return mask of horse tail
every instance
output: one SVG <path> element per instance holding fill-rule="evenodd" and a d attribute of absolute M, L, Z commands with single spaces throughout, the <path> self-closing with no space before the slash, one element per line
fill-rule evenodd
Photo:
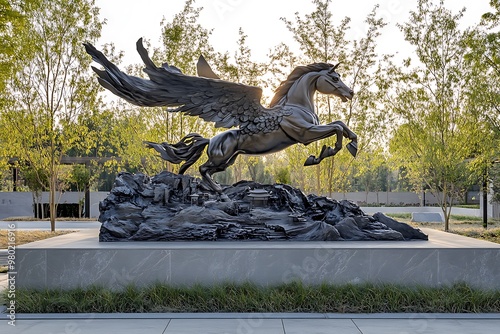
<path fill-rule="evenodd" d="M 191 133 L 183 137 L 177 144 L 170 144 L 165 142 L 161 143 L 157 143 L 146 141 L 144 142 L 147 147 L 155 149 L 163 159 L 175 164 L 178 164 L 185 160 L 185 163 L 180 167 L 179 174 L 184 174 L 185 171 L 199 159 L 202 154 L 205 147 L 209 144 L 210 140 L 196 133 Z"/>

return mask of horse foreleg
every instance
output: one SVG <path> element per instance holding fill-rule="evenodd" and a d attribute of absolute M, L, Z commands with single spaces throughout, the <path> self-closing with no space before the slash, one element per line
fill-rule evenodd
<path fill-rule="evenodd" d="M 315 165 L 320 163 L 324 158 L 335 155 L 340 149 L 336 147 L 335 149 L 329 146 L 323 145 L 322 149 L 318 158 L 313 155 L 310 155 L 304 164 L 304 166 Z"/>

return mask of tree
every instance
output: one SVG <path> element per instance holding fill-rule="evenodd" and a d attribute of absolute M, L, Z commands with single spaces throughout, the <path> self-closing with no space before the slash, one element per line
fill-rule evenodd
<path fill-rule="evenodd" d="M 265 73 L 265 64 L 254 62 L 251 58 L 251 51 L 246 42 L 247 36 L 241 28 L 238 30 L 239 36 L 237 43 L 238 48 L 232 59 L 227 52 L 222 54 L 218 53 L 215 56 L 215 67 L 217 72 L 221 78 L 228 81 L 240 83 L 252 86 L 264 87 L 267 83 L 262 79 Z M 230 168 L 233 171 L 227 172 L 236 175 L 235 182 L 245 178 L 249 178 L 254 181 L 260 182 L 269 183 L 269 179 L 264 180 L 264 176 L 263 157 L 241 155 Z M 273 161 L 273 154 L 266 157 Z"/>
<path fill-rule="evenodd" d="M 13 102 L 11 98 L 6 93 L 6 91 L 9 80 L 15 72 L 15 67 L 16 63 L 11 60 L 16 54 L 24 52 L 17 38 L 26 27 L 26 20 L 21 11 L 32 2 L 30 0 L 22 1 L 0 0 L 0 109 L 6 108 L 8 104 Z M 10 169 L 9 160 L 8 148 L 10 144 L 7 136 L 8 132 L 0 131 L 0 171 L 2 174 Z M 9 129 L 9 124 L 0 112 L 0 129 Z"/>
<path fill-rule="evenodd" d="M 43 219 L 45 215 L 44 208 L 42 203 L 40 203 L 41 199 L 42 191 L 46 190 L 45 185 L 48 184 L 49 177 L 47 172 L 43 170 L 37 170 L 24 164 L 21 168 L 21 174 L 27 186 L 31 190 L 34 208 L 34 213 L 35 217 Z"/>
<path fill-rule="evenodd" d="M 492 200 L 493 202 L 500 203 L 500 164 L 497 160 L 496 164 L 495 162 L 489 172 L 490 179 L 492 182 L 492 189 L 493 193 Z"/>
<path fill-rule="evenodd" d="M 368 203 L 368 192 L 377 192 L 377 201 L 379 205 L 381 203 L 378 199 L 378 191 L 388 191 L 388 184 L 389 170 L 381 147 L 361 156 L 361 161 L 357 165 L 355 180 L 361 187 L 359 188 L 365 191 L 365 202 Z"/>
<path fill-rule="evenodd" d="M 70 180 L 72 184 L 76 187 L 77 192 L 84 192 L 89 185 L 92 178 L 89 168 L 84 165 L 79 164 L 71 166 L 72 168 L 70 176 Z M 84 202 L 84 197 L 79 199 L 78 206 L 79 206 L 78 213 L 79 218 L 81 218 L 82 210 L 82 206 Z"/>
<path fill-rule="evenodd" d="M 23 51 L 17 40 L 17 36 L 26 28 L 26 19 L 21 12 L 24 8 L 30 4 L 30 1 L 22 1 L 0 0 L 0 92 L 1 100 L 3 100 L 7 82 L 14 72 L 14 62 L 10 61 L 15 54 Z"/>
<path fill-rule="evenodd" d="M 93 0 L 77 0 L 69 2 L 62 0 L 37 0 L 22 13 L 26 18 L 28 24 L 23 34 L 16 37 L 30 52 L 15 55 L 11 60 L 22 68 L 12 77 L 10 94 L 16 103 L 1 111 L 10 124 L 10 134 L 11 154 L 28 163 L 35 172 L 39 170 L 47 171 L 49 177 L 48 184 L 43 185 L 50 191 L 49 199 L 51 230 L 55 231 L 56 203 L 56 192 L 58 188 L 58 178 L 62 172 L 60 158 L 86 134 L 77 121 L 78 115 L 96 107 L 98 86 L 88 69 L 91 61 L 82 46 L 82 42 L 94 42 L 100 36 L 101 24 L 98 18 L 98 10 Z M 38 174 L 38 178 L 41 183 L 43 178 Z"/>
<path fill-rule="evenodd" d="M 350 40 L 346 39 L 346 33 L 350 27 L 350 20 L 347 16 L 338 25 L 334 25 L 330 8 L 331 0 L 312 0 L 316 7 L 312 13 L 302 16 L 297 13 L 294 21 L 282 19 L 298 44 L 302 53 L 298 58 L 303 63 L 321 62 L 334 63 L 341 62 L 342 66 L 338 70 L 343 76 L 343 80 L 355 93 L 354 98 L 347 103 L 343 104 L 337 99 L 321 95 L 316 98 L 316 110 L 321 122 L 328 123 L 337 120 L 342 120 L 357 133 L 359 138 L 358 151 L 359 156 L 363 156 L 365 150 L 373 150 L 370 145 L 377 146 L 384 129 L 386 113 L 379 110 L 384 92 L 388 86 L 383 82 L 384 78 L 380 73 L 383 69 L 379 55 L 374 51 L 382 29 L 386 24 L 382 19 L 377 17 L 378 6 L 374 7 L 366 18 L 366 33 L 363 37 L 356 40 Z M 313 178 L 314 190 L 318 193 L 331 193 L 335 190 L 348 191 L 353 174 L 355 161 L 343 150 L 334 157 L 326 160 L 314 168 L 309 168 L 305 171 Z M 315 150 L 318 151 L 323 143 L 332 147 L 336 138 L 332 137 L 315 143 Z M 274 60 L 276 54 L 282 54 L 288 59 L 293 59 L 284 47 L 280 45 L 272 55 Z M 303 161 L 291 159 L 295 165 L 291 168 L 302 168 Z"/>
<path fill-rule="evenodd" d="M 128 113 L 139 123 L 133 124 L 122 124 L 135 131 L 134 137 L 140 140 L 130 144 L 125 155 L 134 158 L 136 165 L 139 161 L 142 169 L 149 173 L 154 173 L 162 170 L 177 171 L 179 167 L 159 158 L 155 151 L 146 149 L 142 143 L 143 140 L 155 142 L 166 142 L 173 143 L 178 141 L 189 132 L 197 132 L 203 135 L 212 130 L 211 125 L 195 117 L 187 117 L 180 113 L 173 113 L 165 108 L 138 108 L 128 106 Z M 187 0 L 182 10 L 174 16 L 172 20 L 168 22 L 164 19 L 161 23 L 161 38 L 162 46 L 153 50 L 151 58 L 156 64 L 165 63 L 178 67 L 184 74 L 196 75 L 196 64 L 199 56 L 203 55 L 209 60 L 214 57 L 214 51 L 208 40 L 212 32 L 199 24 L 199 17 L 202 7 L 195 7 L 195 0 Z M 143 64 L 128 68 L 127 72 L 143 77 Z M 153 49 L 147 41 L 145 46 L 149 49 Z M 196 170 L 197 162 L 192 170 Z M 140 130 L 134 125 L 140 125 Z"/>
<path fill-rule="evenodd" d="M 477 153 L 474 160 L 474 171 L 478 179 L 483 179 L 483 192 L 489 192 L 489 183 L 491 182 L 493 187 L 494 199 L 499 199 L 498 190 L 500 183 L 500 176 L 496 164 L 500 159 L 500 88 L 497 84 L 500 80 L 500 56 L 499 52 L 500 42 L 500 33 L 498 29 L 500 22 L 500 0 L 491 0 L 490 4 L 495 11 L 483 14 L 480 25 L 472 31 L 467 42 L 471 50 L 466 56 L 466 60 L 474 71 L 472 88 L 469 94 L 469 108 L 479 115 L 478 119 L 484 126 L 483 143 L 477 149 Z"/>
<path fill-rule="evenodd" d="M 436 197 L 443 212 L 445 223 L 445 231 L 448 231 L 450 214 L 454 199 L 461 198 L 471 182 L 466 176 L 469 163 L 481 141 L 482 126 L 477 120 L 477 115 L 467 108 L 467 96 L 473 75 L 464 58 L 468 50 L 466 41 L 471 31 L 459 29 L 459 23 L 465 9 L 453 14 L 445 8 L 443 2 L 433 6 L 430 0 L 418 0 L 417 11 L 411 11 L 409 21 L 399 26 L 406 39 L 415 49 L 417 65 L 412 67 L 412 59 L 407 59 L 403 68 L 394 68 L 391 73 L 394 77 L 394 94 L 387 103 L 401 125 L 395 129 L 390 145 L 391 153 L 406 169 L 410 178 L 416 187 L 427 187 Z"/>
<path fill-rule="evenodd" d="M 202 7 L 194 7 L 195 0 L 186 0 L 183 10 L 175 15 L 171 22 L 161 21 L 162 33 L 162 40 L 163 48 L 155 50 L 155 57 L 161 58 L 161 60 L 177 67 L 185 74 L 192 75 L 196 75 L 196 64 L 200 55 L 204 55 L 207 59 L 211 59 L 214 52 L 209 40 L 212 31 L 204 28 L 198 23 L 199 17 Z M 201 120 L 195 117 L 184 117 L 182 113 L 178 114 L 169 113 L 166 116 L 165 124 L 170 124 L 173 131 L 173 135 L 167 136 L 168 141 L 173 142 L 178 140 L 186 134 L 185 131 L 200 132 L 204 125 Z M 175 123 L 177 123 L 177 128 L 175 128 Z"/>

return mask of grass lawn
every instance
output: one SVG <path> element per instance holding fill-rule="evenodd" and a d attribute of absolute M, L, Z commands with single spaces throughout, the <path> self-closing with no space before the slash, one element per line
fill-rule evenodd
<path fill-rule="evenodd" d="M 74 232 L 75 231 L 69 231 L 65 230 L 52 232 L 48 231 L 28 230 L 15 230 L 15 242 L 16 246 L 32 242 L 49 238 Z M 0 230 L 0 249 L 6 249 L 8 244 L 8 230 Z"/>
<path fill-rule="evenodd" d="M 126 313 L 165 312 L 296 312 L 319 313 L 387 313 L 396 312 L 405 313 L 420 312 L 424 313 L 435 312 L 460 313 L 500 312 L 500 291 L 484 291 L 473 289 L 463 284 L 458 284 L 448 287 L 431 288 L 427 287 L 406 287 L 390 285 L 358 284 L 306 286 L 297 282 L 264 288 L 249 284 L 222 284 L 213 286 L 175 287 L 158 284 L 147 288 L 128 287 L 122 291 L 113 291 L 103 288 L 95 287 L 67 291 L 55 290 L 35 290 L 17 289 L 16 294 L 17 311 L 21 313 L 111 313 L 122 312 Z"/>

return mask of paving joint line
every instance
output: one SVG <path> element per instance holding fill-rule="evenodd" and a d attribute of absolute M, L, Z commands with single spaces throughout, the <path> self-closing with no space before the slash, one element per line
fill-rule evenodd
<path fill-rule="evenodd" d="M 363 334 L 363 333 L 359 327 L 354 320 L 355 319 L 350 319 L 351 321 L 357 329 L 359 332 L 359 334 Z"/>

